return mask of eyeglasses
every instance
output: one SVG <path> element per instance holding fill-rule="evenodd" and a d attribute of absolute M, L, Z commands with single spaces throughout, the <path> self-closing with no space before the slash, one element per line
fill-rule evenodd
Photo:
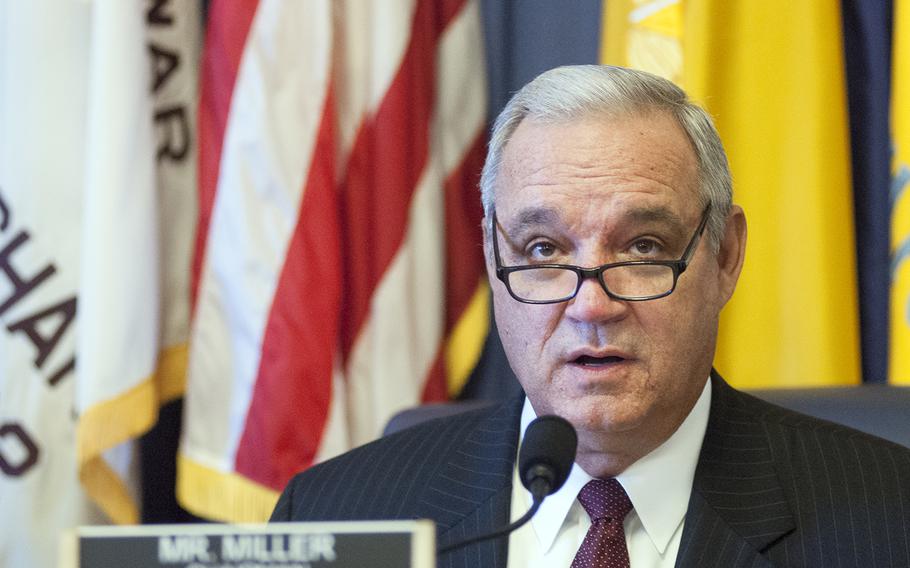
<path fill-rule="evenodd" d="M 493 227 L 493 245 L 497 278 L 503 282 L 511 296 L 517 301 L 530 304 L 547 304 L 568 301 L 576 296 L 586 278 L 597 278 L 607 295 L 613 299 L 631 301 L 642 301 L 656 299 L 667 296 L 674 291 L 679 277 L 687 268 L 705 229 L 711 207 L 709 203 L 703 213 L 699 225 L 679 260 L 638 260 L 609 263 L 592 268 L 563 264 L 544 264 L 503 266 L 499 250 L 498 239 L 499 224 L 494 210 L 492 217 Z"/>

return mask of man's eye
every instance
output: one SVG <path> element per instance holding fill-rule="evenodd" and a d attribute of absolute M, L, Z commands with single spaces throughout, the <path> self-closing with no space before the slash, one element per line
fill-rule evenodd
<path fill-rule="evenodd" d="M 652 240 L 648 239 L 642 239 L 633 243 L 632 250 L 635 254 L 643 256 L 653 256 L 661 251 L 659 244 Z"/>
<path fill-rule="evenodd" d="M 552 243 L 544 241 L 539 241 L 531 244 L 528 248 L 528 255 L 532 260 L 545 259 L 551 258 L 556 254 L 557 250 L 555 246 Z"/>

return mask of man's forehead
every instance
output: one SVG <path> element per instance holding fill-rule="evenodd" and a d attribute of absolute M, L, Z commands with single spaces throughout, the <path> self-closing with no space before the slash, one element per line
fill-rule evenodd
<path fill-rule="evenodd" d="M 505 148 L 495 191 L 497 197 L 510 196 L 535 202 L 548 199 L 554 192 L 567 199 L 615 199 L 609 194 L 658 193 L 676 194 L 686 202 L 698 196 L 698 173 L 697 156 L 688 137 L 671 116 L 664 112 L 609 119 L 577 120 L 555 123 L 549 123 L 532 120 L 520 124 Z"/>

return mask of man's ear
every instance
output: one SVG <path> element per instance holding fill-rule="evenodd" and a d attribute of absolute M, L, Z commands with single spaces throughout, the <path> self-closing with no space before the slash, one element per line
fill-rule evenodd
<path fill-rule="evenodd" d="M 747 225 L 744 212 L 740 206 L 733 205 L 726 221 L 725 230 L 717 258 L 719 273 L 719 279 L 721 296 L 724 303 L 728 301 L 732 295 L 741 272 L 744 260 L 747 235 Z"/>
<path fill-rule="evenodd" d="M 490 217 L 484 216 L 481 221 L 483 240 L 483 249 L 485 264 L 488 275 L 494 275 L 492 244 L 492 236 L 490 233 Z"/>

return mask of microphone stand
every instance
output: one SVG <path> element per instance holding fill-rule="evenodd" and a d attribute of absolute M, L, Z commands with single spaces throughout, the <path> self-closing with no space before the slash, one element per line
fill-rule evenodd
<path fill-rule="evenodd" d="M 485 540 L 497 538 L 518 529 L 529 521 L 537 512 L 543 500 L 535 495 L 531 508 L 521 517 L 514 522 L 496 531 L 489 533 L 475 536 L 463 541 L 459 541 L 438 549 L 437 555 L 441 555 L 449 552 L 455 549 L 470 545 Z"/>

